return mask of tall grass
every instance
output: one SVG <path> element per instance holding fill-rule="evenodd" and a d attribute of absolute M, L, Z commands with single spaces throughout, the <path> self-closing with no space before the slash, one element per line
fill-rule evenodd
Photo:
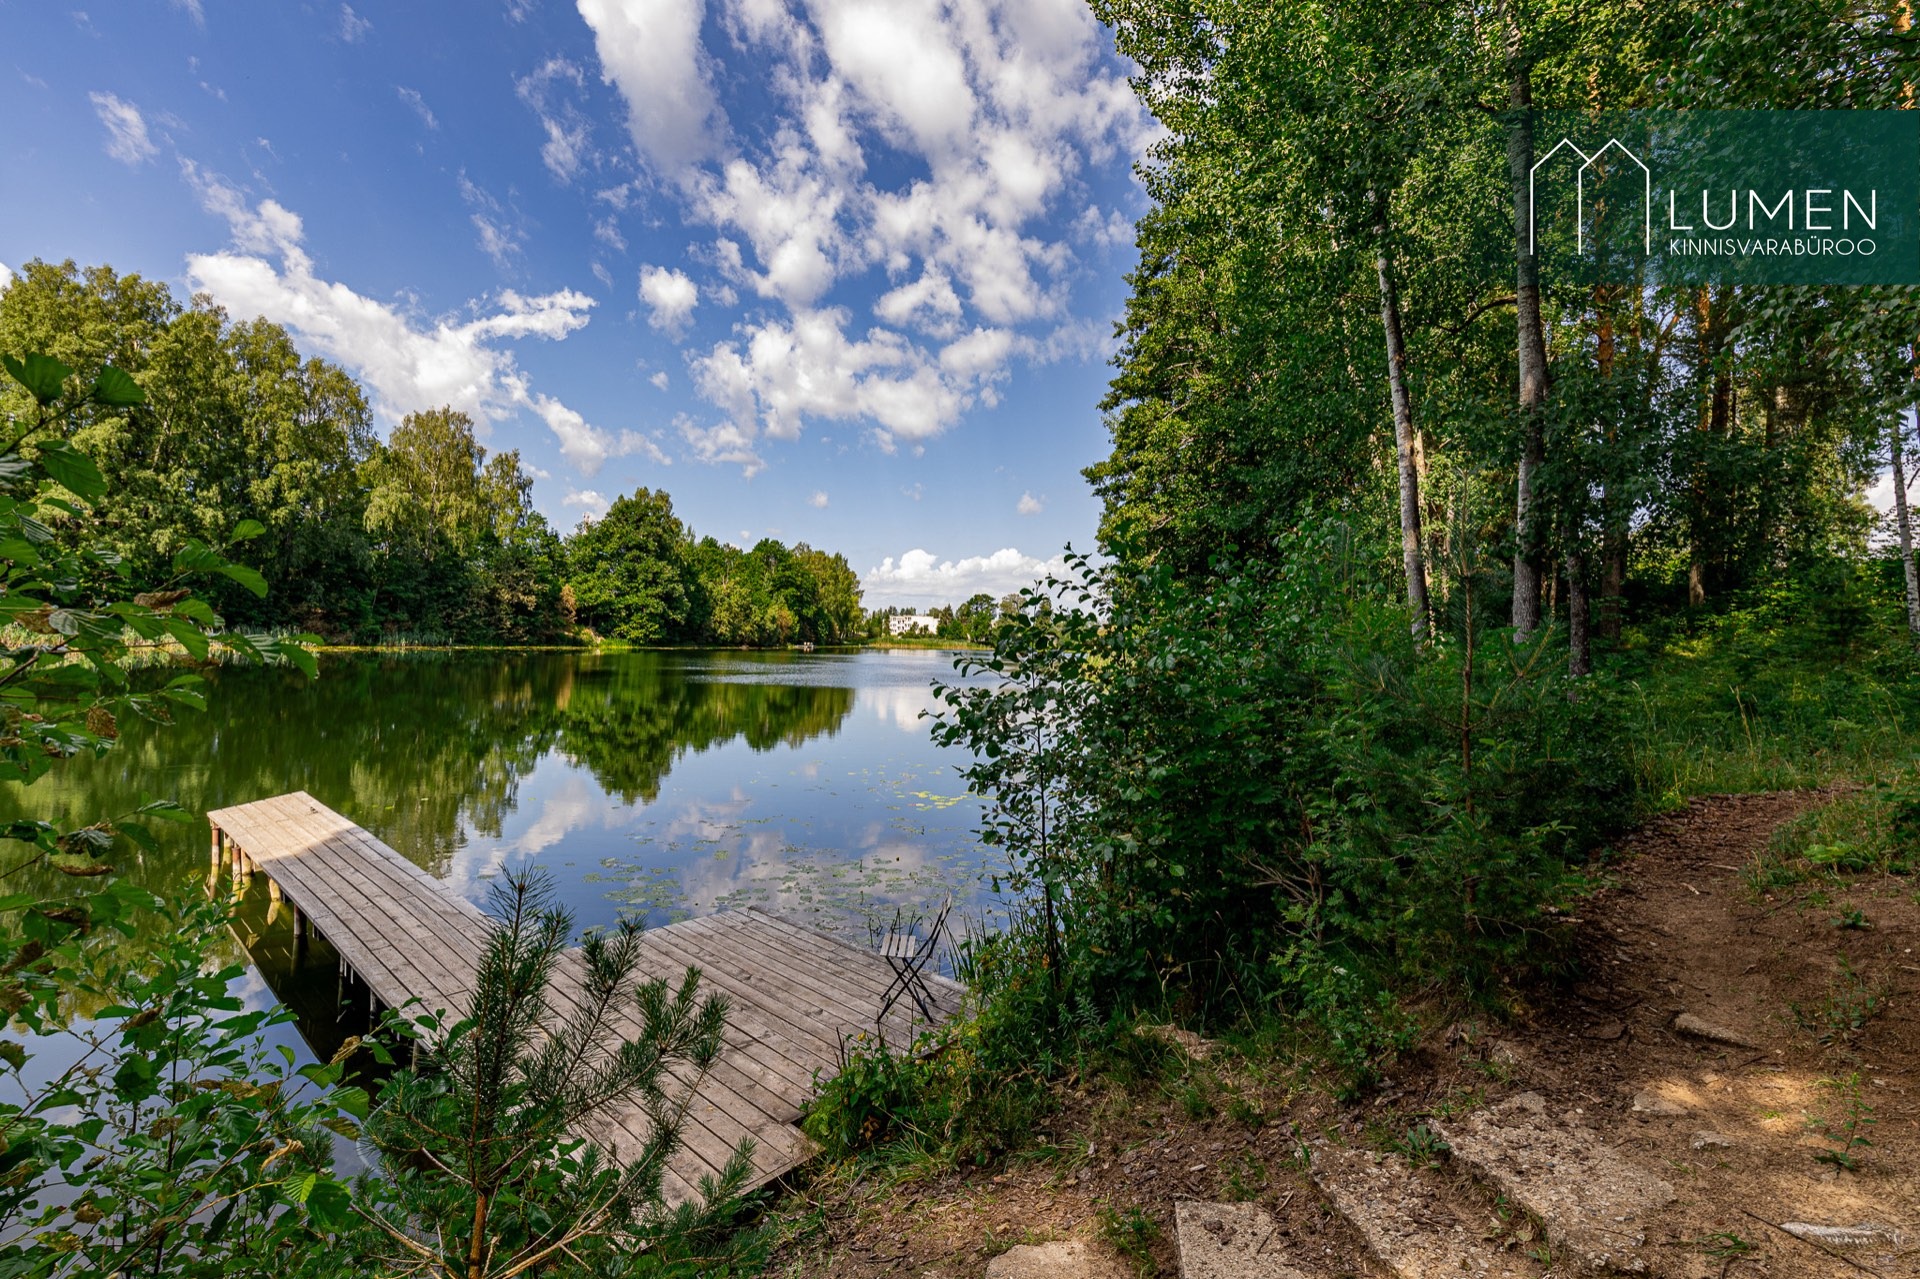
<path fill-rule="evenodd" d="M 1715 616 L 1675 620 L 1637 633 L 1609 665 L 1632 726 L 1629 748 L 1641 795 L 1652 808 L 1674 808 L 1690 795 L 1810 787 L 1845 778 L 1865 781 L 1888 775 L 1911 759 L 1920 738 L 1920 664 L 1895 603 L 1844 575 L 1836 580 L 1752 591 Z"/>

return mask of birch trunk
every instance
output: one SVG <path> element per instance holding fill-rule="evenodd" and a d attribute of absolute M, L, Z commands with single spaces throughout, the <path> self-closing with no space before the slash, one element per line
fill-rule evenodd
<path fill-rule="evenodd" d="M 1523 440 L 1517 473 L 1515 516 L 1516 546 L 1513 577 L 1512 626 L 1523 642 L 1540 624 L 1540 576 L 1534 514 L 1534 484 L 1544 451 L 1540 415 L 1548 390 L 1537 261 L 1530 240 L 1530 205 L 1529 182 L 1534 152 L 1531 121 L 1526 113 L 1531 107 L 1530 71 L 1519 56 L 1517 32 L 1510 31 L 1510 56 L 1513 61 L 1510 101 L 1515 116 L 1509 130 L 1508 153 L 1516 238 L 1516 277 L 1517 355 Z"/>
<path fill-rule="evenodd" d="M 1387 247 L 1384 201 L 1376 201 L 1378 244 L 1377 268 L 1382 322 L 1386 344 L 1398 467 L 1400 524 L 1408 603 L 1412 614 L 1411 632 L 1418 640 L 1430 631 L 1430 608 L 1426 566 L 1422 541 L 1417 443 L 1405 374 L 1406 356 L 1401 314 Z"/>
<path fill-rule="evenodd" d="M 1895 520 L 1903 566 L 1909 627 L 1913 637 L 1920 641 L 1920 567 L 1916 566 L 1914 555 L 1903 452 L 1904 415 L 1898 415 L 1893 424 L 1891 453 L 1892 459 Z M 1916 424 L 1920 426 L 1920 410 L 1916 410 Z"/>

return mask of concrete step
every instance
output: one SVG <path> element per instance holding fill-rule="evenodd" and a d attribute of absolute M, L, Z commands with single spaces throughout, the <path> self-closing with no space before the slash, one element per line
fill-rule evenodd
<path fill-rule="evenodd" d="M 1355 1228 L 1377 1258 L 1402 1279 L 1541 1279 L 1543 1267 L 1516 1249 L 1498 1247 L 1487 1238 L 1501 1223 L 1481 1205 L 1459 1201 L 1435 1171 L 1411 1169 L 1404 1158 L 1322 1143 L 1312 1149 L 1311 1176 L 1330 1202 Z"/>
<path fill-rule="evenodd" d="M 1307 1279 L 1306 1275 L 1283 1260 L 1273 1218 L 1258 1205 L 1245 1203 L 1215 1203 L 1183 1200 L 1176 1203 L 1176 1235 L 1181 1279 Z"/>
<path fill-rule="evenodd" d="M 1542 1222 L 1557 1265 L 1589 1273 L 1646 1272 L 1646 1226 L 1653 1216 L 1676 1198 L 1673 1186 L 1628 1162 L 1573 1115 L 1554 1113 L 1540 1094 L 1524 1093 L 1460 1119 L 1434 1123 L 1456 1162 Z"/>

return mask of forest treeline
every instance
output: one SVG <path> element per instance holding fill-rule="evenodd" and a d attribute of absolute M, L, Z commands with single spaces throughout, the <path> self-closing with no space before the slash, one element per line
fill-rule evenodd
<path fill-rule="evenodd" d="M 78 410 L 70 441 L 97 463 L 113 495 L 92 535 L 110 547 L 137 581 L 159 581 L 188 540 L 223 546 L 246 520 L 265 526 L 244 554 L 274 587 L 264 598 L 225 582 L 210 600 L 231 626 L 311 632 L 333 641 L 527 644 L 571 641 L 585 634 L 635 643 L 754 645 L 840 641 L 864 632 L 859 581 L 843 556 L 768 538 L 745 550 L 695 535 L 675 514 L 666 492 L 639 489 L 566 536 L 532 506 L 532 478 L 515 449 L 488 453 L 465 413 L 424 406 L 378 438 L 366 395 L 351 375 L 324 360 L 302 357 L 286 330 L 263 319 L 237 321 L 202 296 L 181 304 L 164 284 L 110 269 L 33 261 L 0 294 L 0 354 L 52 356 L 74 370 L 73 384 L 85 387 L 108 365 L 129 374 L 145 394 L 139 404 L 88 403 Z M 32 401 L 18 384 L 0 391 L 0 410 L 22 413 Z"/>
<path fill-rule="evenodd" d="M 1611 844 L 1637 820 L 1705 793 L 1855 782 L 1883 797 L 1889 821 L 1858 836 L 1861 868 L 1910 871 L 1920 850 L 1920 591 L 1904 504 L 1920 329 L 1915 289 L 1687 283 L 1647 268 L 1599 286 L 1540 270 L 1529 238 L 1531 177 L 1561 134 L 1534 135 L 1539 110 L 1913 109 L 1920 64 L 1909 8 L 1824 0 L 1447 2 L 1395 8 L 1320 0 L 1094 0 L 1161 131 L 1138 170 L 1149 197 L 1105 410 L 1112 453 L 1086 472 L 1104 506 L 1099 549 L 1022 599 L 941 692 L 936 737 L 967 752 L 986 842 L 1006 851 L 1025 912 L 968 960 L 983 1016 L 960 1033 L 970 1072 L 876 1057 L 829 1085 L 811 1132 L 831 1147 L 876 1140 L 933 1144 L 964 1159 L 1023 1142 L 1052 1102 L 1034 1063 L 1084 1073 L 1108 1026 L 1176 1018 L 1260 1044 L 1259 1059 L 1324 1063 L 1337 1090 L 1363 1089 L 1399 1053 L 1456 1017 L 1499 1017 L 1582 970 L 1571 919 L 1611 870 Z M 1885 516 L 1867 498 L 1889 471 L 1897 500 Z"/>
<path fill-rule="evenodd" d="M 1863 494 L 1889 468 L 1904 481 L 1920 312 L 1912 290 L 1666 282 L 1648 266 L 1604 285 L 1542 279 L 1527 236 L 1532 170 L 1556 139 L 1534 137 L 1535 110 L 1708 109 L 1884 110 L 1911 106 L 1919 65 L 1903 5 L 1879 12 L 1828 0 L 1757 0 L 1753 3 L 1424 5 L 1393 18 L 1348 5 L 1095 0 L 1123 52 L 1139 62 L 1138 93 L 1167 130 L 1141 171 L 1155 206 L 1139 224 L 1140 249 L 1107 408 L 1115 448 L 1087 473 L 1105 502 L 1104 539 L 1197 575 L 1226 547 L 1254 554 L 1308 510 L 1352 522 L 1383 569 L 1399 577 L 1414 629 L 1459 629 L 1465 558 L 1503 559 L 1507 571 L 1481 584 L 1480 604 L 1524 635 L 1557 619 L 1575 672 L 1591 669 L 1594 639 L 1616 643 L 1630 624 L 1700 609 L 1809 566 L 1863 561 L 1879 517 Z M 1903 510 L 1883 531 L 1910 548 Z M 1920 628 L 1911 570 L 1902 574 Z"/>

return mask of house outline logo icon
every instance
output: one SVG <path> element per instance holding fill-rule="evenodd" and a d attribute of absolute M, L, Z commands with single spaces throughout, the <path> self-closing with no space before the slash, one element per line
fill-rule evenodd
<path fill-rule="evenodd" d="M 1528 251 L 1530 255 L 1538 252 L 1535 219 L 1535 180 L 1538 169 L 1547 163 L 1564 148 L 1579 156 L 1583 162 L 1576 174 L 1576 252 L 1584 254 L 1584 181 L 1587 171 L 1611 150 L 1616 150 L 1643 171 L 1643 205 L 1644 251 L 1650 256 L 1652 252 L 1651 219 L 1651 170 L 1617 138 L 1611 138 L 1590 155 L 1564 136 L 1529 169 L 1528 180 Z"/>

